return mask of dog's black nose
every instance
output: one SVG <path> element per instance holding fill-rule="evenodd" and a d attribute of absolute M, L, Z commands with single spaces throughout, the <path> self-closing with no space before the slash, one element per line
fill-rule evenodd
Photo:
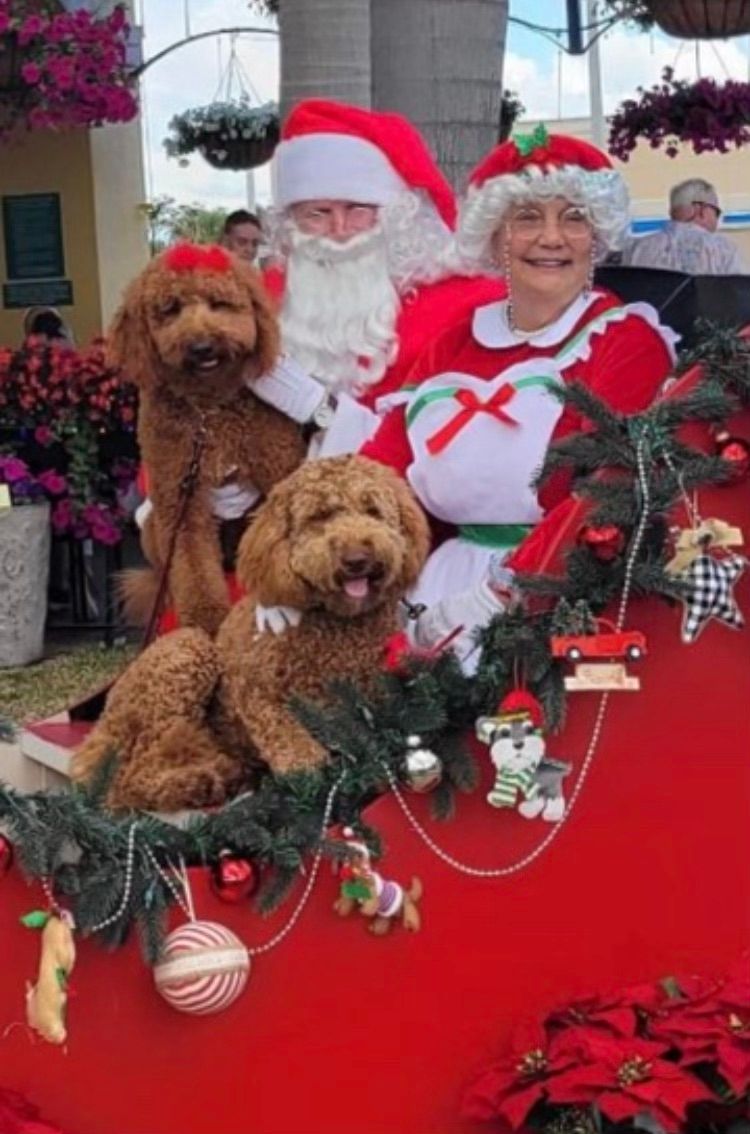
<path fill-rule="evenodd" d="M 190 343 L 187 348 L 187 352 L 188 359 L 192 362 L 199 363 L 209 361 L 215 357 L 216 353 L 216 349 L 214 343 L 209 340 L 197 340 Z"/>
<path fill-rule="evenodd" d="M 342 556 L 342 567 L 347 576 L 353 578 L 359 577 L 367 575 L 373 566 L 373 558 L 369 554 L 362 552 L 353 552 Z"/>

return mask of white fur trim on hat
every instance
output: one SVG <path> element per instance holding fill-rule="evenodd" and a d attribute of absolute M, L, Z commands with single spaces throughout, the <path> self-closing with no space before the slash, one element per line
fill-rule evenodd
<path fill-rule="evenodd" d="M 493 262 L 491 240 L 509 207 L 515 202 L 549 198 L 559 196 L 588 209 L 595 235 L 597 259 L 603 259 L 606 254 L 620 246 L 629 226 L 629 197 L 625 181 L 617 171 L 606 169 L 590 171 L 570 165 L 547 170 L 531 165 L 518 174 L 507 174 L 488 179 L 479 187 L 470 187 L 459 217 L 456 238 L 462 264 L 487 270 L 498 269 Z"/>
<path fill-rule="evenodd" d="M 343 200 L 375 205 L 385 205 L 409 188 L 379 148 L 365 139 L 343 134 L 318 133 L 298 136 L 281 142 L 275 153 L 273 168 L 274 199 L 277 206 L 283 208 L 302 201 L 322 199 Z"/>

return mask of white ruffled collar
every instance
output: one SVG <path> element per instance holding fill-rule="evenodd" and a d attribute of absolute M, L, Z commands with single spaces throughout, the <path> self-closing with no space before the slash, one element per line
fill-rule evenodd
<path fill-rule="evenodd" d="M 496 301 L 480 307 L 475 311 L 472 322 L 472 334 L 477 343 L 482 346 L 493 349 L 514 347 L 525 343 L 541 348 L 556 346 L 567 338 L 585 313 L 602 295 L 601 291 L 593 290 L 586 294 L 581 294 L 554 323 L 548 325 L 534 334 L 522 332 L 517 334 L 509 325 L 507 314 L 508 300 Z"/>

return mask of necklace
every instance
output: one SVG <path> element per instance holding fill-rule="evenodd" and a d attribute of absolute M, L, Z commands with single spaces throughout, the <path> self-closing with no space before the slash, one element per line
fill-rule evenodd
<path fill-rule="evenodd" d="M 513 312 L 512 304 L 509 298 L 506 304 L 505 311 L 505 319 L 509 331 L 517 340 L 525 342 L 529 341 L 545 332 L 553 325 L 556 320 L 549 322 L 538 328 L 528 331 L 522 330 L 516 327 Z"/>

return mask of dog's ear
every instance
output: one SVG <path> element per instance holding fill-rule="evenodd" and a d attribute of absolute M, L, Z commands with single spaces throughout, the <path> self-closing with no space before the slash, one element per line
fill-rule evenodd
<path fill-rule="evenodd" d="M 250 381 L 271 370 L 277 361 L 280 349 L 280 336 L 278 320 L 272 301 L 263 283 L 261 274 L 249 265 L 239 264 L 238 270 L 242 284 L 246 287 L 252 304 L 256 327 L 257 337 L 252 359 L 249 364 L 247 373 Z"/>
<path fill-rule="evenodd" d="M 240 542 L 236 566 L 237 575 L 242 585 L 257 602 L 265 606 L 287 606 L 303 608 L 308 594 L 303 582 L 293 573 L 290 562 L 291 548 L 288 516 L 289 490 L 283 482 L 276 486 L 262 506 Z"/>
<path fill-rule="evenodd" d="M 392 470 L 382 467 L 382 473 L 388 478 L 388 486 L 396 499 L 399 512 L 400 524 L 407 546 L 401 581 L 405 588 L 412 586 L 417 580 L 429 552 L 430 544 L 430 533 L 425 514 L 408 485 Z"/>
<path fill-rule="evenodd" d="M 136 279 L 128 287 L 119 308 L 115 314 L 106 334 L 106 352 L 109 363 L 122 370 L 127 379 L 140 386 L 145 385 L 151 378 L 153 371 L 153 361 L 151 355 L 151 337 L 142 301 L 140 297 L 140 279 Z"/>

